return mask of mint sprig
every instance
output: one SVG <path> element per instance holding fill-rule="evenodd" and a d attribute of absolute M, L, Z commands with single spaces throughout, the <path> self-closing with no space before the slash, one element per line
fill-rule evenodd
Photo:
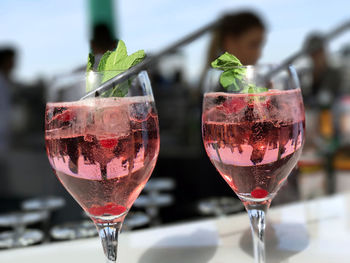
<path fill-rule="evenodd" d="M 126 47 L 125 43 L 121 40 L 119 40 L 116 50 L 112 51 L 107 51 L 102 57 L 97 67 L 97 71 L 102 72 L 101 84 L 134 66 L 142 61 L 146 57 L 144 50 L 140 50 L 128 56 Z M 103 93 L 101 96 L 106 97 L 124 97 L 128 92 L 128 88 L 131 83 L 131 80 L 128 80 L 115 86 L 114 88 Z M 87 68 L 87 72 L 88 71 L 92 70 L 94 62 L 94 58 L 90 53 L 89 55 Z M 86 85 L 87 92 L 90 91 L 90 85 Z"/>
<path fill-rule="evenodd" d="M 257 86 L 254 84 L 247 84 L 249 85 L 244 86 L 242 90 L 241 89 L 240 93 L 247 93 L 251 94 L 254 93 L 260 93 L 268 91 L 268 89 L 264 87 L 258 86 Z"/>
<path fill-rule="evenodd" d="M 216 68 L 224 70 L 230 70 L 234 67 L 241 67 L 243 66 L 239 59 L 233 55 L 227 52 L 225 52 L 225 53 L 212 62 L 211 65 L 214 68 Z M 238 73 L 237 70 L 236 72 Z M 244 71 L 244 68 L 243 69 Z"/>
<path fill-rule="evenodd" d="M 85 70 L 89 71 L 93 70 L 93 66 L 95 62 L 95 58 L 93 54 L 91 53 L 89 53 L 88 58 L 87 69 Z"/>
<path fill-rule="evenodd" d="M 226 52 L 211 63 L 212 68 L 215 68 L 223 71 L 220 77 L 220 83 L 227 91 L 239 93 L 258 93 L 267 91 L 268 89 L 264 87 L 258 87 L 253 84 L 248 84 L 245 79 L 246 69 L 242 64 L 238 58 L 231 54 Z"/>

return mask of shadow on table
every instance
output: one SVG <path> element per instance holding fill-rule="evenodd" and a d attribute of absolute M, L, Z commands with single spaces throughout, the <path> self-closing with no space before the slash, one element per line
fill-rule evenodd
<path fill-rule="evenodd" d="M 281 263 L 290 257 L 306 249 L 309 244 L 309 236 L 307 230 L 304 225 L 295 223 L 284 223 L 280 224 L 276 223 L 268 224 L 267 223 L 265 236 L 266 248 L 266 258 L 267 262 L 276 263 Z M 240 248 L 248 254 L 254 257 L 253 247 L 252 240 L 251 231 L 249 227 L 243 234 L 240 240 Z"/>
<path fill-rule="evenodd" d="M 139 263 L 151 263 L 158 262 L 177 263 L 181 262 L 202 263 L 209 262 L 213 257 L 217 249 L 218 239 L 218 235 L 216 232 L 205 230 L 198 230 L 194 232 L 187 235 L 178 235 L 162 239 L 158 242 L 152 247 L 143 253 L 140 258 Z"/>

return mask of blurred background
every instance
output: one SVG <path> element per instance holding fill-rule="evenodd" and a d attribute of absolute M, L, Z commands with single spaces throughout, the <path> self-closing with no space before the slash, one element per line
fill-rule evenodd
<path fill-rule="evenodd" d="M 150 185 L 135 204 L 133 209 L 135 213 L 134 221 L 130 220 L 129 229 L 223 215 L 243 211 L 243 207 L 207 158 L 202 144 L 200 123 L 203 73 L 211 56 L 217 56 L 220 52 L 232 50 L 240 59 L 248 64 L 263 63 L 280 63 L 285 58 L 302 49 L 308 51 L 294 62 L 300 77 L 305 103 L 307 123 L 307 141 L 298 167 L 275 199 L 272 205 L 279 205 L 350 190 L 350 26 L 335 38 L 329 41 L 325 38 L 325 33 L 350 22 L 350 2 L 345 0 L 323 1 L 277 0 L 218 0 L 212 1 L 118 0 L 35 1 L 14 0 L 0 2 L 0 212 L 0 217 L 14 211 L 20 211 L 17 216 L 30 226 L 51 234 L 46 240 L 78 238 L 78 234 L 67 236 L 52 233 L 53 226 L 65 228 L 70 221 L 70 229 L 81 229 L 86 218 L 76 203 L 64 189 L 53 174 L 46 156 L 44 142 L 44 114 L 46 101 L 70 93 L 56 85 L 60 80 L 73 72 L 84 70 L 89 52 L 98 53 L 111 48 L 117 39 L 125 40 L 129 54 L 143 48 L 150 56 L 187 34 L 227 14 L 226 26 L 214 32 L 209 32 L 187 45 L 164 57 L 149 70 L 160 120 L 161 152 Z M 45 207 L 46 213 L 31 221 L 23 220 L 23 211 L 36 210 L 25 205 L 34 198 L 39 208 Z M 13 224 L 9 223 L 0 225 L 0 231 L 11 229 Z"/>

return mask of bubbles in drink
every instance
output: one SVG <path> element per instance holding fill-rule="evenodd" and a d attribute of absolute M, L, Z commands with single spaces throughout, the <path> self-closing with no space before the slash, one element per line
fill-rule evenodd
<path fill-rule="evenodd" d="M 204 145 L 209 157 L 226 181 L 243 201 L 252 200 L 263 198 L 268 199 L 272 197 L 283 183 L 294 166 L 301 152 L 305 124 L 300 90 L 293 90 L 289 91 L 269 91 L 258 95 L 246 94 L 207 93 L 204 99 L 202 123 Z"/>
<path fill-rule="evenodd" d="M 46 132 L 45 137 L 47 150 L 50 162 L 61 182 L 86 211 L 109 211 L 122 211 L 118 207 L 129 209 L 148 179 L 154 167 L 159 150 L 158 118 L 153 109 L 148 97 L 134 97 L 132 98 L 102 98 L 69 103 L 48 103 L 46 111 Z M 140 109 L 137 121 L 133 118 Z"/>

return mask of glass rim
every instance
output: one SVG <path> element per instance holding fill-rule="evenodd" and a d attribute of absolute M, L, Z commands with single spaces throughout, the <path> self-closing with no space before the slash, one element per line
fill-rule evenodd
<path fill-rule="evenodd" d="M 51 92 L 46 98 L 46 103 L 67 102 L 77 101 L 86 99 L 92 97 L 96 98 L 101 97 L 100 94 L 96 96 L 96 94 L 87 96 L 86 95 L 96 90 L 107 81 L 101 82 L 104 77 L 104 73 L 107 73 L 108 80 L 116 77 L 124 71 L 111 70 L 105 71 L 94 71 L 74 71 L 64 75 L 58 77 L 52 81 Z M 149 75 L 147 70 L 142 69 L 134 73 L 121 82 L 129 81 L 128 85 L 130 89 L 131 82 L 138 80 L 142 82 L 143 81 L 150 84 L 149 81 Z M 71 96 L 71 98 L 67 97 L 63 99 L 59 99 L 57 93 L 60 90 L 68 90 L 67 87 L 71 87 L 68 89 L 73 92 L 67 92 L 67 96 Z M 151 94 L 153 97 L 152 87 L 148 84 L 143 87 L 144 91 L 140 93 L 147 95 Z M 88 81 L 91 81 L 92 85 L 88 92 L 86 87 Z M 125 95 L 125 97 L 133 97 L 137 95 Z M 109 89 L 102 91 L 102 94 L 108 91 Z M 110 96 L 113 97 L 118 97 L 116 96 Z"/>

